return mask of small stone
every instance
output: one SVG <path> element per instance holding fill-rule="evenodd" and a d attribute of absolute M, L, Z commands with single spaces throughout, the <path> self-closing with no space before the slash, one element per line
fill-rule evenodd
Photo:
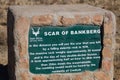
<path fill-rule="evenodd" d="M 93 76 L 91 72 L 90 71 L 86 71 L 82 73 L 82 80 L 92 80 L 93 79 L 92 75 Z"/>
<path fill-rule="evenodd" d="M 27 36 L 30 25 L 30 20 L 28 18 L 24 17 L 21 17 L 16 21 L 15 26 L 16 26 L 14 31 L 15 35 L 15 40 L 19 51 L 19 55 L 22 56 L 26 55 L 27 53 L 27 40 L 26 36 Z M 21 25 L 21 23 L 22 23 L 22 24 Z M 23 37 L 23 35 L 24 35 L 24 36 Z"/>
<path fill-rule="evenodd" d="M 91 20 L 89 16 L 84 16 L 86 17 L 81 17 L 80 20 L 81 24 L 90 24 L 91 22 Z"/>
<path fill-rule="evenodd" d="M 104 46 L 112 46 L 112 40 L 109 38 L 105 38 L 103 42 L 104 44 Z"/>
<path fill-rule="evenodd" d="M 80 75 L 76 75 L 75 78 L 75 80 L 82 80 L 82 76 Z"/>
<path fill-rule="evenodd" d="M 82 75 L 87 75 L 85 76 L 91 75 L 90 71 L 85 71 L 85 73 L 84 71 Z"/>
<path fill-rule="evenodd" d="M 94 16 L 93 17 L 92 22 L 97 25 L 102 25 L 103 19 L 103 15 L 98 14 Z"/>
<path fill-rule="evenodd" d="M 21 39 L 23 36 L 23 35 L 27 34 L 28 31 L 30 26 L 30 20 L 26 17 L 18 17 L 20 18 L 16 21 L 15 26 L 16 26 L 15 29 L 15 34 L 16 32 Z M 21 23 L 22 23 L 22 24 L 21 25 Z"/>
<path fill-rule="evenodd" d="M 113 16 L 111 12 L 110 13 L 106 12 L 105 15 L 105 20 L 104 18 L 105 23 L 108 23 L 112 21 L 113 20 L 112 16 Z"/>
<path fill-rule="evenodd" d="M 111 35 L 113 31 L 112 26 L 113 28 L 112 23 L 113 22 L 106 22 L 108 23 L 104 23 L 104 34 L 107 35 Z"/>
<path fill-rule="evenodd" d="M 49 80 L 60 80 L 61 75 L 50 75 L 49 78 Z"/>
<path fill-rule="evenodd" d="M 27 72 L 23 72 L 25 73 L 21 73 L 21 80 L 30 80 L 30 78 Z"/>
<path fill-rule="evenodd" d="M 21 57 L 26 56 L 27 52 L 26 48 L 27 50 L 27 42 L 26 44 L 27 41 L 25 39 L 23 43 L 21 42 L 24 40 L 22 40 L 19 42 L 18 43 L 19 55 Z"/>
<path fill-rule="evenodd" d="M 106 47 L 104 47 L 102 53 L 103 58 L 107 58 L 111 59 L 113 55 L 112 54 L 111 49 L 110 49 Z"/>
<path fill-rule="evenodd" d="M 31 79 L 33 80 L 46 80 L 48 79 L 44 76 L 36 76 Z"/>
<path fill-rule="evenodd" d="M 29 64 L 27 63 L 30 62 L 26 60 L 28 59 L 22 58 L 21 57 L 18 64 L 20 68 L 23 68 L 28 69 L 29 68 Z"/>
<path fill-rule="evenodd" d="M 62 17 L 58 17 L 58 23 L 57 21 L 58 25 L 69 26 L 67 25 L 72 25 L 76 24 L 76 19 L 75 18 L 71 18 L 60 16 Z"/>
<path fill-rule="evenodd" d="M 62 26 L 63 25 L 62 20 L 63 17 L 61 16 L 58 17 L 57 25 Z"/>
<path fill-rule="evenodd" d="M 111 80 L 110 76 L 109 76 L 103 72 L 101 71 L 97 72 L 95 72 L 94 75 L 96 79 L 97 80 Z"/>
<path fill-rule="evenodd" d="M 48 14 L 49 15 L 45 15 L 35 16 L 32 18 L 32 24 L 39 25 L 51 25 L 53 21 L 53 16 Z"/>
<path fill-rule="evenodd" d="M 105 71 L 110 72 L 111 71 L 112 63 L 113 65 L 112 61 L 104 60 L 102 62 L 102 69 Z"/>
<path fill-rule="evenodd" d="M 76 18 L 77 23 L 81 23 L 80 20 L 81 16 L 79 15 L 75 15 L 75 20 Z"/>
<path fill-rule="evenodd" d="M 63 74 L 60 78 L 60 80 L 70 80 L 70 76 L 64 75 Z"/>
<path fill-rule="evenodd" d="M 75 19 L 77 20 L 77 24 L 91 24 L 91 18 L 89 16 L 85 16 L 75 15 Z"/>

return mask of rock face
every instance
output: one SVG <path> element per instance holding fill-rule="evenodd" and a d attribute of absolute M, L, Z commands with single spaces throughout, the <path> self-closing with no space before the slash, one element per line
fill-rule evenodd
<path fill-rule="evenodd" d="M 7 52 L 8 54 L 7 49 L 7 30 L 6 26 L 1 26 L 0 24 L 0 64 L 7 65 L 7 61 L 8 63 L 7 58 Z"/>
<path fill-rule="evenodd" d="M 114 14 L 112 12 L 95 7 L 94 7 L 87 5 L 50 5 L 48 6 L 42 5 L 40 6 L 11 6 L 8 11 L 8 56 L 8 64 L 9 70 L 10 80 L 113 80 L 113 56 L 115 52 L 115 38 L 116 22 Z M 51 25 L 55 26 L 59 25 L 62 26 L 66 26 L 78 24 L 88 24 L 99 25 L 102 27 L 103 35 L 103 44 L 102 57 L 101 66 L 100 70 L 93 71 L 87 71 L 79 73 L 61 74 L 50 74 L 46 75 L 40 74 L 32 74 L 29 70 L 29 63 L 28 44 L 28 34 L 30 26 L 30 25 Z"/>

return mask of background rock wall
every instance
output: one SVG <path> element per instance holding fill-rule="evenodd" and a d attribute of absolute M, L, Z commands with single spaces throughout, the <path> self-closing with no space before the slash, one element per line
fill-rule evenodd
<path fill-rule="evenodd" d="M 119 80 L 120 78 L 120 0 L 0 0 L 0 64 L 7 65 L 7 40 L 6 42 L 7 38 L 7 30 L 6 32 L 7 28 L 6 26 L 7 22 L 7 8 L 11 5 L 36 5 L 45 4 L 49 5 L 50 3 L 50 5 L 55 4 L 53 5 L 58 4 L 79 4 L 84 3 L 89 4 L 91 5 L 100 7 L 106 9 L 113 11 L 115 13 L 117 21 L 117 26 L 116 39 L 117 45 L 116 43 L 117 48 L 116 46 L 116 52 L 114 60 L 115 70 L 115 76 L 116 80 Z"/>

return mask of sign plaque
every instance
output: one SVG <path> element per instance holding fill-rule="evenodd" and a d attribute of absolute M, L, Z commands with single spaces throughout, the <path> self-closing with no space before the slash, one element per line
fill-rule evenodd
<path fill-rule="evenodd" d="M 101 33 L 100 26 L 90 25 L 76 25 L 72 26 L 65 27 L 45 26 L 31 26 L 29 30 L 29 40 L 28 46 L 29 58 L 29 62 L 30 70 L 32 73 L 39 74 L 44 74 L 61 73 L 75 73 L 85 71 L 87 70 L 92 71 L 99 69 L 101 60 L 101 51 L 102 47 L 101 38 Z"/>

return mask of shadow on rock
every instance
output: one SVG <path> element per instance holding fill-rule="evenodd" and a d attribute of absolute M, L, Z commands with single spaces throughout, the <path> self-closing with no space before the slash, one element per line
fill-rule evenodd
<path fill-rule="evenodd" d="M 0 65 L 0 80 L 9 80 L 8 75 L 8 70 L 7 72 L 8 68 L 7 70 L 8 66 L 6 65 L 7 66 Z"/>

